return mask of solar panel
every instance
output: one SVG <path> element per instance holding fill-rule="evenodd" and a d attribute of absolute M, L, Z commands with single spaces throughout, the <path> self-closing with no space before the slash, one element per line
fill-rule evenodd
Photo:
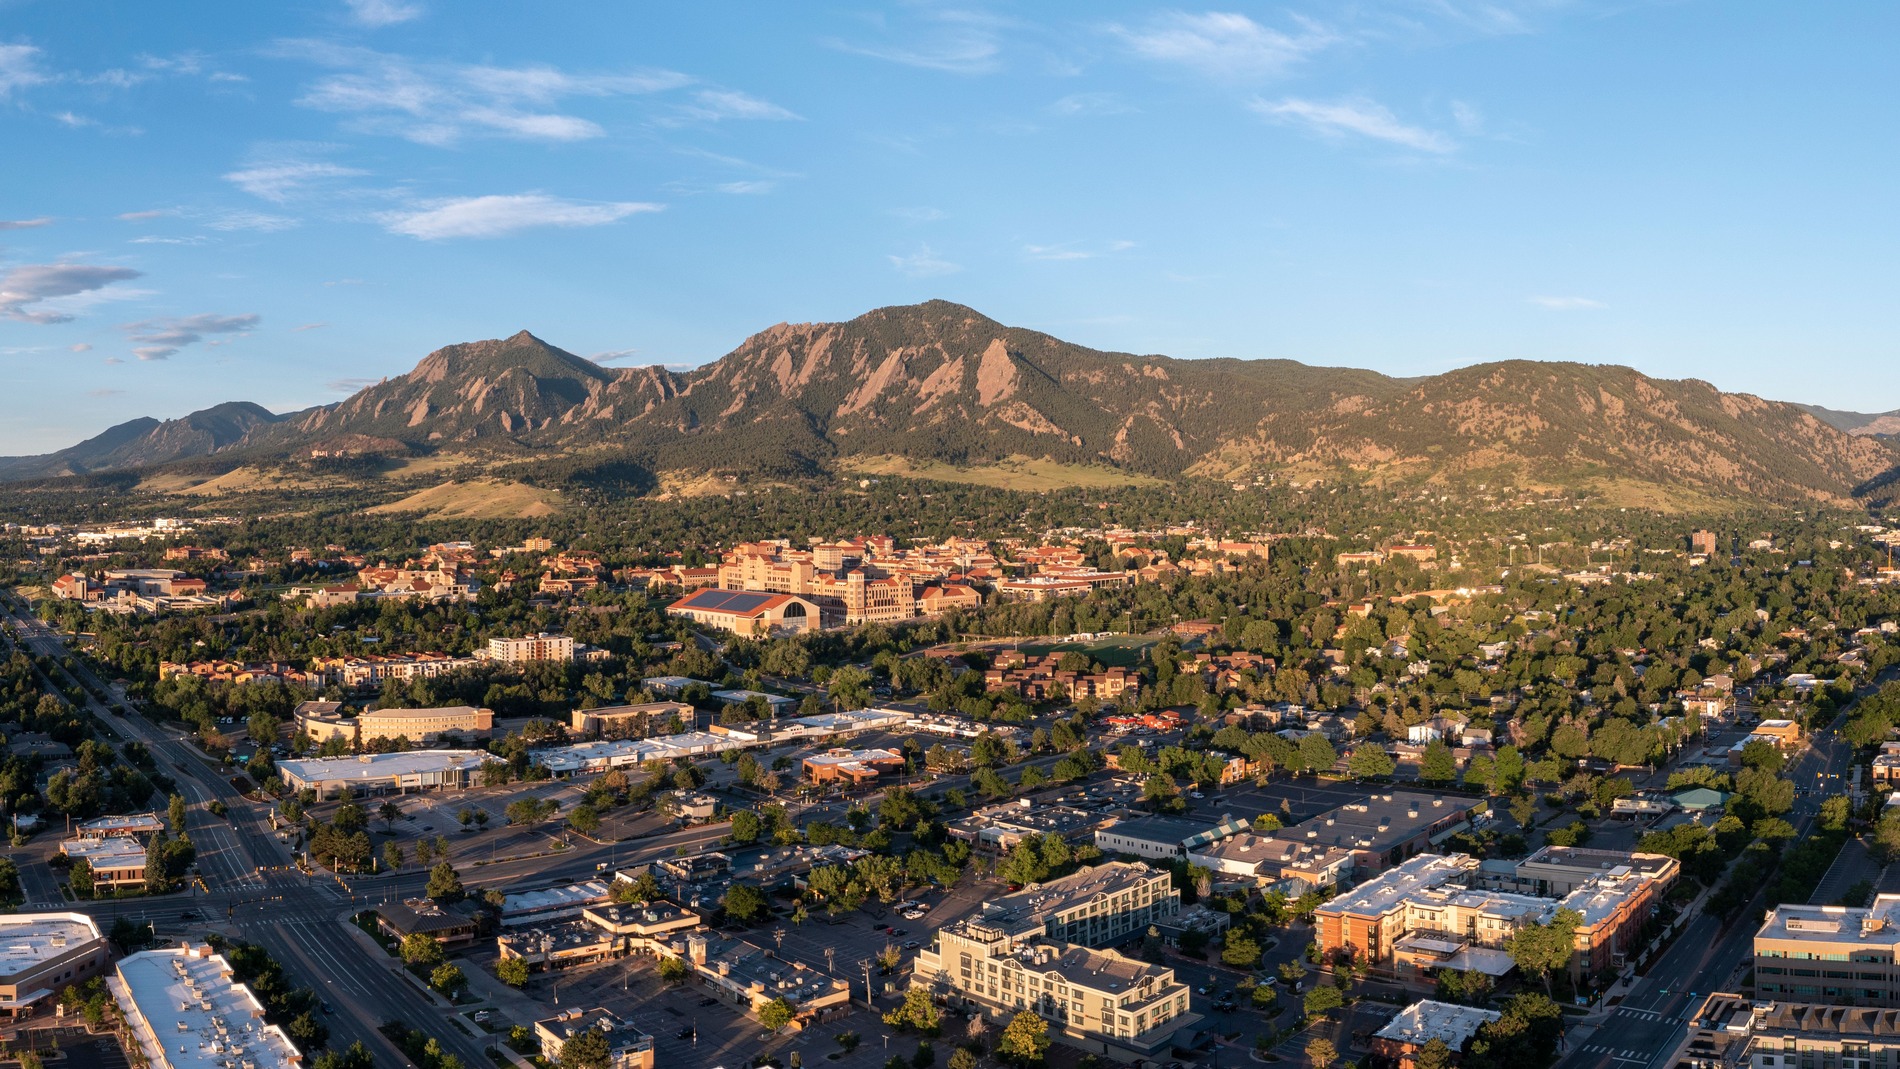
<path fill-rule="evenodd" d="M 749 614 L 777 595 L 766 593 L 717 589 L 705 589 L 695 595 L 691 602 L 691 607 L 736 614 Z"/>

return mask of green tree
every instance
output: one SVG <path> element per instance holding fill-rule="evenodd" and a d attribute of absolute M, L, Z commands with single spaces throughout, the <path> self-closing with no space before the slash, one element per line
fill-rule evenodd
<path fill-rule="evenodd" d="M 661 957 L 658 968 L 658 975 L 663 982 L 670 985 L 676 985 L 683 982 L 688 978 L 689 970 L 684 960 L 675 956 L 668 955 Z"/>
<path fill-rule="evenodd" d="M 445 903 L 459 901 L 465 894 L 465 889 L 456 870 L 448 860 L 439 861 L 432 869 L 425 890 L 426 896 L 435 901 Z"/>
<path fill-rule="evenodd" d="M 400 843 L 393 839 L 385 842 L 382 852 L 382 861 L 386 869 L 393 871 L 400 869 L 404 864 L 406 859 Z"/>
<path fill-rule="evenodd" d="M 1451 1069 L 1452 1063 L 1451 1051 L 1447 1043 L 1442 1038 L 1432 1037 L 1417 1053 L 1414 1058 L 1415 1069 Z"/>
<path fill-rule="evenodd" d="M 1310 771 L 1323 772 L 1330 770 L 1337 760 L 1338 755 L 1331 743 L 1321 734 L 1314 732 L 1301 737 L 1298 747 L 1298 753 L 1301 764 Z"/>
<path fill-rule="evenodd" d="M 1309 1017 L 1319 1017 L 1341 1007 L 1344 1002 L 1343 996 L 1337 987 L 1328 983 L 1316 983 L 1304 996 L 1304 1010 Z"/>
<path fill-rule="evenodd" d="M 445 962 L 435 967 L 430 976 L 431 986 L 440 992 L 453 998 L 458 992 L 466 986 L 466 977 L 461 968 L 453 963 Z"/>
<path fill-rule="evenodd" d="M 386 800 L 379 806 L 378 816 L 385 822 L 386 832 L 393 832 L 393 824 L 404 816 L 401 806 L 392 800 Z"/>
<path fill-rule="evenodd" d="M 736 843 L 749 844 L 758 841 L 762 828 L 762 822 L 757 813 L 751 810 L 738 810 L 733 813 L 728 836 Z"/>
<path fill-rule="evenodd" d="M 445 956 L 442 944 L 432 936 L 422 932 L 416 932 L 405 937 L 399 947 L 399 952 L 405 964 L 414 966 L 431 967 L 443 962 Z"/>
<path fill-rule="evenodd" d="M 1427 746 L 1421 758 L 1420 767 L 1420 781 L 1430 784 L 1440 785 L 1452 783 L 1457 777 L 1457 766 L 1451 747 L 1441 739 L 1433 739 Z"/>
<path fill-rule="evenodd" d="M 736 883 L 729 887 L 724 903 L 727 916 L 739 924 L 748 925 L 755 923 L 769 914 L 770 906 L 764 894 L 755 885 Z"/>
<path fill-rule="evenodd" d="M 89 860 L 82 858 L 73 864 L 69 871 L 68 880 L 73 892 L 80 897 L 89 897 L 93 894 L 95 881 L 91 864 Z"/>
<path fill-rule="evenodd" d="M 1230 931 L 1225 938 L 1221 958 L 1225 964 L 1239 968 L 1250 969 L 1259 963 L 1262 951 L 1258 943 L 1246 934 L 1236 931 Z"/>
<path fill-rule="evenodd" d="M 1337 1049 L 1332 1041 L 1322 1036 L 1316 1036 L 1306 1043 L 1304 1051 L 1311 1069 L 1329 1069 L 1338 1059 Z"/>
<path fill-rule="evenodd" d="M 168 817 L 172 832 L 176 835 L 186 833 L 187 803 L 182 794 L 173 793 L 168 800 Z"/>
<path fill-rule="evenodd" d="M 940 1016 L 925 988 L 913 987 L 907 990 L 902 1005 L 884 1015 L 884 1021 L 888 1026 L 902 1030 L 916 1031 L 925 1035 L 937 1035 L 940 1028 Z"/>
<path fill-rule="evenodd" d="M 520 988 L 528 982 L 530 970 L 525 960 L 517 957 L 507 957 L 496 960 L 494 971 L 498 980 L 511 987 Z"/>
<path fill-rule="evenodd" d="M 588 1028 L 565 1039 L 562 1043 L 557 1060 L 558 1069 L 608 1069 L 611 1058 L 611 1045 L 605 1032 L 597 1028 Z"/>
<path fill-rule="evenodd" d="M 759 1020 L 768 1031 L 777 1032 L 790 1024 L 795 1015 L 795 1010 L 791 1003 L 782 997 L 777 997 L 764 1004 L 759 1011 Z"/>
<path fill-rule="evenodd" d="M 1369 744 L 1362 744 L 1353 750 L 1348 760 L 1348 769 L 1354 777 L 1365 779 L 1390 777 L 1394 772 L 1396 767 L 1393 760 L 1382 747 Z"/>
<path fill-rule="evenodd" d="M 1024 1010 L 1017 1013 L 1003 1030 L 997 1046 L 997 1054 L 1019 1065 L 1038 1065 L 1042 1063 L 1051 1042 L 1048 1033 L 1048 1024 L 1034 1012 Z"/>
<path fill-rule="evenodd" d="M 1575 952 L 1575 933 L 1583 921 L 1583 916 L 1573 909 L 1559 908 L 1549 923 L 1527 925 L 1515 932 L 1505 947 L 1522 974 L 1541 976 L 1549 993 L 1552 972 L 1568 967 Z"/>
<path fill-rule="evenodd" d="M 569 813 L 568 823 L 574 830 L 584 835 L 591 835 L 601 828 L 601 819 L 595 807 L 584 803 L 574 807 Z"/>

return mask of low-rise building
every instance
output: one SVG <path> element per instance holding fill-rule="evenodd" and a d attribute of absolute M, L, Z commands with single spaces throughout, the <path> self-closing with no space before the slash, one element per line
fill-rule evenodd
<path fill-rule="evenodd" d="M 854 786 L 864 786 L 875 782 L 882 776 L 902 772 L 906 766 L 905 758 L 898 752 L 885 749 L 854 750 L 846 748 L 836 748 L 804 759 L 803 766 L 806 777 L 814 784 L 845 783 Z"/>
<path fill-rule="evenodd" d="M 1099 813 L 1056 804 L 1037 805 L 1029 797 L 981 808 L 967 816 L 951 822 L 947 827 L 949 836 L 971 843 L 977 850 L 999 854 L 1006 853 L 1026 838 L 1053 835 L 1074 842 L 1088 841 L 1107 818 Z"/>
<path fill-rule="evenodd" d="M 89 867 L 94 888 L 106 890 L 126 890 L 144 888 L 146 881 L 147 849 L 138 839 L 128 836 L 109 836 L 104 838 L 76 839 L 62 842 L 59 850 L 75 864 L 84 861 Z"/>
<path fill-rule="evenodd" d="M 155 813 L 104 816 L 81 822 L 74 830 L 75 837 L 83 839 L 101 839 L 123 836 L 138 838 L 148 838 L 167 829 L 164 821 Z"/>
<path fill-rule="evenodd" d="M 1263 835 L 1243 831 L 1231 837 L 1190 850 L 1186 855 L 1190 864 L 1213 871 L 1216 884 L 1237 883 L 1284 890 L 1296 896 L 1310 890 L 1337 886 L 1354 871 L 1355 858 L 1349 850 L 1308 840 L 1291 834 Z"/>
<path fill-rule="evenodd" d="M 13 1019 L 24 1015 L 65 986 L 78 984 L 104 970 L 110 959 L 110 948 L 93 918 L 81 913 L 53 912 L 0 915 L 0 1012 Z"/>
<path fill-rule="evenodd" d="M 484 751 L 449 749 L 355 755 L 348 757 L 301 759 L 280 761 L 277 766 L 280 777 L 291 790 L 313 789 L 321 796 L 342 790 L 366 793 L 402 792 L 432 789 L 460 790 L 478 785 L 483 767 L 502 763 L 501 759 Z"/>
<path fill-rule="evenodd" d="M 236 981 L 229 962 L 206 945 L 138 952 L 121 960 L 107 985 L 122 1010 L 143 1064 L 153 1069 L 291 1069 L 304 1059 L 280 1027 L 266 1023 L 264 1006 L 246 986 Z"/>
<path fill-rule="evenodd" d="M 606 1008 L 571 1010 L 552 1018 L 536 1021 L 533 1029 L 543 1057 L 553 1064 L 562 1064 L 561 1055 L 567 1041 L 590 1030 L 599 1032 L 607 1038 L 608 1051 L 607 1069 L 653 1069 L 655 1062 L 654 1037 L 623 1021 Z"/>
<path fill-rule="evenodd" d="M 574 735 L 584 738 L 616 738 L 645 736 L 652 725 L 666 725 L 676 719 L 682 727 L 691 727 L 695 724 L 696 711 L 690 703 L 669 700 L 654 702 L 574 710 L 571 715 L 571 730 Z"/>
<path fill-rule="evenodd" d="M 445 907 L 428 898 L 407 900 L 378 907 L 376 913 L 378 929 L 398 941 L 414 934 L 425 934 L 446 945 L 452 946 L 473 942 L 478 932 L 479 926 L 472 907 L 465 901 Z"/>
<path fill-rule="evenodd" d="M 352 718 L 343 716 L 336 702 L 303 702 L 296 708 L 296 729 L 318 744 L 334 739 L 341 739 L 357 747 L 366 746 L 372 742 L 404 740 L 411 744 L 428 744 L 447 737 L 459 739 L 486 739 L 492 731 L 494 715 L 491 709 L 462 706 L 431 708 L 389 708 L 366 710 Z"/>
<path fill-rule="evenodd" d="M 799 1026 L 849 1010 L 850 990 L 847 982 L 809 968 L 802 962 L 789 962 L 756 945 L 707 932 L 695 932 L 675 939 L 667 949 L 672 956 L 680 957 L 698 975 L 714 995 L 754 1015 L 767 1004 L 781 997 L 794 1008 L 794 1023 Z"/>
<path fill-rule="evenodd" d="M 820 628 L 820 607 L 816 602 L 798 595 L 706 588 L 673 602 L 666 610 L 668 614 L 689 619 L 698 624 L 750 637 L 813 632 Z"/>
<path fill-rule="evenodd" d="M 1230 815 L 1224 815 L 1217 820 L 1198 819 L 1186 817 L 1146 816 L 1118 819 L 1097 830 L 1094 836 L 1095 845 L 1105 853 L 1122 854 L 1153 860 L 1170 860 L 1186 857 L 1189 852 L 1248 829 L 1248 824 Z"/>
<path fill-rule="evenodd" d="M 1411 856 L 1429 851 L 1470 826 L 1470 816 L 1484 807 L 1484 802 L 1470 799 L 1387 790 L 1347 804 L 1303 822 L 1288 833 L 1315 844 L 1342 848 L 1354 854 L 1356 875 L 1363 877 L 1377 874 Z"/>
<path fill-rule="evenodd" d="M 520 959 L 530 967 L 549 971 L 603 961 L 619 954 L 622 942 L 611 933 L 585 921 L 571 920 L 508 929 L 497 935 L 497 948 L 500 959 Z"/>
<path fill-rule="evenodd" d="M 1886 1008 L 1750 998 L 1719 991 L 1708 996 L 1690 1013 L 1687 1035 L 1663 1064 L 1678 1069 L 1755 1069 L 1868 1069 L 1900 1063 L 1900 1012 Z"/>
<path fill-rule="evenodd" d="M 1370 1045 L 1371 1052 L 1385 1063 L 1404 1069 L 1413 1069 L 1417 1053 L 1434 1039 L 1442 1042 L 1453 1056 L 1462 1053 L 1483 1026 L 1501 1019 L 1500 1011 L 1422 999 L 1406 1007 L 1373 1035 Z"/>

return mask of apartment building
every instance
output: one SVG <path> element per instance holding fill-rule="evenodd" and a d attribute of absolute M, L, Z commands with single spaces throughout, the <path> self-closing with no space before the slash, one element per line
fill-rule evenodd
<path fill-rule="evenodd" d="M 1008 932 L 1013 938 L 1023 939 L 1039 935 L 1058 942 L 1097 947 L 1111 945 L 1145 932 L 1149 926 L 1171 922 L 1181 911 L 1179 892 L 1172 887 L 1171 873 L 1138 863 L 1108 861 L 982 904 L 981 922 Z"/>
<path fill-rule="evenodd" d="M 473 658 L 459 658 L 437 652 L 340 658 L 315 658 L 308 672 L 314 686 L 340 685 L 351 690 L 374 690 L 391 681 L 404 682 L 420 678 L 433 678 L 460 670 L 478 667 L 482 662 Z"/>
<path fill-rule="evenodd" d="M 1321 906 L 1315 916 L 1316 939 L 1326 953 L 1345 951 L 1360 961 L 1425 975 L 1440 969 L 1501 974 L 1513 966 L 1504 948 L 1519 928 L 1551 922 L 1559 909 L 1575 910 L 1581 917 L 1571 969 L 1573 976 L 1618 966 L 1637 949 L 1636 940 L 1668 882 L 1627 867 L 1590 877 L 1559 898 L 1484 888 L 1480 863 L 1467 855 L 1419 854 Z"/>
<path fill-rule="evenodd" d="M 403 739 L 412 744 L 427 744 L 449 736 L 461 739 L 486 739 L 492 731 L 494 714 L 490 709 L 465 706 L 411 709 L 393 708 L 366 710 L 353 717 L 343 717 L 336 702 L 303 702 L 293 713 L 296 730 L 305 733 L 317 744 L 339 738 L 355 746 L 366 746 L 374 741 Z"/>
<path fill-rule="evenodd" d="M 1760 996 L 1805 1001 L 1851 1002 L 1863 1006 L 1900 1007 L 1900 894 L 1879 894 L 1867 908 L 1784 904 L 1770 911 L 1754 939 L 1756 989 Z"/>
<path fill-rule="evenodd" d="M 575 658 L 575 643 L 571 637 L 541 633 L 536 635 L 514 638 L 490 638 L 483 652 L 485 659 L 493 662 L 512 665 L 539 662 L 572 662 Z"/>
<path fill-rule="evenodd" d="M 1900 1010 L 1746 998 L 1736 993 L 1713 992 L 1691 1013 L 1687 1035 L 1663 1065 L 1686 1069 L 1873 1069 L 1900 1064 Z"/>
<path fill-rule="evenodd" d="M 1154 1057 L 1171 1049 L 1178 1041 L 1191 1042 L 1200 1018 L 1189 1012 L 1189 988 L 1175 979 L 1174 970 L 1128 958 L 1113 951 L 1049 942 L 1038 935 L 1018 937 L 1003 927 L 980 920 L 965 920 L 939 931 L 932 945 L 917 955 L 911 983 L 956 1005 L 973 1008 L 1002 1022 L 1027 1009 L 1044 1018 L 1057 1041 L 1125 1061 Z"/>

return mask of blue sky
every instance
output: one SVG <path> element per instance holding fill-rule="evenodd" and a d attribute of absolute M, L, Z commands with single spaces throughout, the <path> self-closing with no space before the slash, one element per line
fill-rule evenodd
<path fill-rule="evenodd" d="M 702 364 L 773 322 L 844 319 L 876 306 L 940 297 L 1095 347 L 1186 356 L 1280 357 L 1414 375 L 1505 357 L 1613 362 L 1775 397 L 1870 411 L 1900 408 L 1893 321 L 1900 91 L 1890 53 L 1900 19 L 1894 4 L 1403 0 L 1298 4 L 564 3 L 416 0 L 158 4 L 0 0 L 0 376 L 0 453 L 48 452 L 135 415 L 176 416 L 223 400 L 250 399 L 280 411 L 336 400 L 448 343 L 530 330 L 565 349 L 612 364 Z"/>

